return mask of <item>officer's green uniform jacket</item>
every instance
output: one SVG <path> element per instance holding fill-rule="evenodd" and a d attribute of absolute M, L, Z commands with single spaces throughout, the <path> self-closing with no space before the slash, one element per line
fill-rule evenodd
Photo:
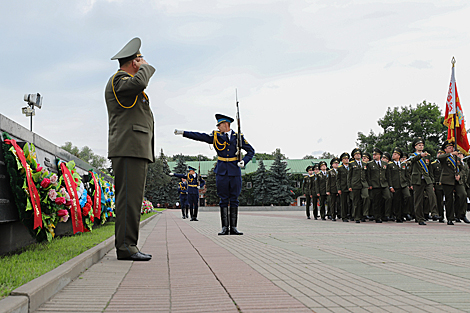
<path fill-rule="evenodd" d="M 328 192 L 332 194 L 336 194 L 338 193 L 337 184 L 338 170 L 332 169 L 330 169 L 327 173 L 326 192 Z"/>
<path fill-rule="evenodd" d="M 381 165 L 381 166 L 378 165 L 375 160 L 373 160 L 367 163 L 367 180 L 369 184 L 372 188 L 388 188 L 389 186 L 388 182 L 387 169 L 387 163 L 380 161 Z"/>
<path fill-rule="evenodd" d="M 434 179 L 434 184 L 436 189 L 438 189 L 442 190 L 442 185 L 440 182 L 440 178 L 442 171 L 442 166 L 439 160 L 436 160 L 432 162 L 430 166 L 430 172 L 431 172 Z"/>
<path fill-rule="evenodd" d="M 442 185 L 450 185 L 463 184 L 461 169 L 461 159 L 456 156 L 452 157 L 450 153 L 446 153 L 439 156 L 438 158 L 442 166 L 442 170 L 441 174 L 440 181 Z M 460 178 L 458 182 L 455 178 L 456 173 L 461 176 L 461 180 Z"/>
<path fill-rule="evenodd" d="M 109 79 L 105 91 L 105 97 L 108 113 L 109 128 L 108 145 L 108 158 L 119 157 L 132 157 L 148 159 L 150 162 L 154 162 L 154 120 L 148 97 L 144 92 L 152 75 L 154 74 L 155 68 L 147 64 L 142 64 L 134 77 L 121 69 Z"/>
<path fill-rule="evenodd" d="M 304 177 L 302 185 L 302 192 L 307 196 L 309 196 L 315 194 L 315 174 L 305 176 Z"/>
<path fill-rule="evenodd" d="M 461 174 L 460 172 L 461 179 L 464 185 L 466 190 L 469 188 L 468 182 L 468 178 L 470 173 L 470 169 L 468 165 L 463 161 L 460 160 L 459 163 L 460 161 Z"/>
<path fill-rule="evenodd" d="M 338 173 L 336 181 L 337 189 L 337 190 L 341 190 L 343 192 L 349 192 L 347 179 L 349 170 L 342 164 L 338 166 Z M 348 167 L 349 169 L 349 164 Z"/>
<path fill-rule="evenodd" d="M 396 164 L 395 161 L 390 161 L 387 166 L 387 170 L 388 182 L 389 186 L 394 188 L 395 189 L 408 187 L 409 185 L 409 175 L 408 173 L 406 164 L 404 162 L 399 165 Z"/>
<path fill-rule="evenodd" d="M 354 190 L 355 189 L 359 189 L 368 188 L 369 186 L 368 182 L 367 181 L 367 164 L 361 161 L 362 167 L 360 167 L 356 160 L 354 160 L 349 163 L 348 182 L 348 189 L 350 188 Z"/>
<path fill-rule="evenodd" d="M 434 181 L 433 177 L 430 175 L 429 164 L 428 160 L 421 157 L 421 153 L 416 155 L 412 156 L 409 162 L 411 163 L 411 185 L 421 185 L 421 182 L 423 178 L 425 180 L 426 184 L 432 184 Z"/>
<path fill-rule="evenodd" d="M 321 171 L 317 174 L 316 175 L 316 193 L 322 195 L 326 195 L 327 190 L 326 189 L 326 182 L 327 178 L 326 171 L 324 175 L 322 171 Z"/>

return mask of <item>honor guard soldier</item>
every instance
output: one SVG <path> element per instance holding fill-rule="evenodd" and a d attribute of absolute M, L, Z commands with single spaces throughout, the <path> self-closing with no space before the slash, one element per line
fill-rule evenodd
<path fill-rule="evenodd" d="M 252 158 L 255 152 L 252 146 L 246 140 L 242 134 L 240 134 L 241 142 L 241 148 L 247 152 L 242 160 L 238 162 L 237 153 L 237 133 L 230 128 L 230 123 L 233 123 L 233 118 L 220 114 L 215 114 L 219 131 L 214 131 L 210 134 L 177 130 L 175 130 L 175 135 L 181 135 L 192 140 L 201 141 L 213 145 L 218 155 L 218 160 L 214 172 L 216 176 L 217 193 L 220 198 L 220 209 L 222 230 L 218 235 L 243 235 L 237 230 L 238 208 L 239 203 L 238 198 L 240 194 L 242 185 L 241 170 Z"/>
<path fill-rule="evenodd" d="M 370 220 L 374 220 L 373 215 L 373 213 L 371 209 L 372 204 L 370 192 L 370 188 L 367 191 L 367 196 L 364 200 L 363 211 L 363 217 L 361 221 L 365 222 L 366 218 Z M 362 158 L 363 164 L 365 164 L 369 163 L 372 159 L 371 155 L 367 152 L 363 152 Z"/>
<path fill-rule="evenodd" d="M 454 143 L 445 141 L 442 147 L 445 153 L 439 156 L 438 158 L 442 165 L 442 170 L 440 179 L 441 185 L 442 183 L 445 198 L 446 216 L 448 225 L 453 225 L 454 215 L 458 218 L 461 209 L 464 205 L 466 201 L 466 193 L 463 180 L 461 178 L 461 161 L 457 156 L 458 152 L 454 150 Z"/>
<path fill-rule="evenodd" d="M 187 178 L 181 178 L 182 181 L 178 183 L 178 189 L 181 206 L 182 216 L 183 219 L 189 218 L 188 217 L 189 206 L 188 201 L 188 185 L 186 179 Z"/>
<path fill-rule="evenodd" d="M 313 213 L 314 219 L 317 220 L 319 216 L 318 213 L 318 206 L 319 198 L 317 194 L 316 179 L 317 181 L 318 174 L 320 171 L 318 163 L 313 165 L 314 175 L 314 182 L 312 188 L 312 195 Z"/>
<path fill-rule="evenodd" d="M 140 52 L 141 40 L 135 37 L 120 50 L 111 60 L 119 60 L 120 69 L 110 77 L 105 90 L 105 99 L 107 107 L 109 124 L 108 143 L 108 157 L 111 161 L 115 176 L 116 198 L 115 246 L 118 260 L 147 261 L 151 259 L 151 255 L 140 252 L 137 246 L 139 231 L 141 209 L 144 193 L 148 166 L 148 162 L 154 162 L 154 120 L 148 97 L 144 91 L 147 87 L 150 79 L 155 72 L 155 68 L 146 62 Z"/>
<path fill-rule="evenodd" d="M 332 167 L 327 173 L 327 179 L 326 188 L 328 199 L 328 214 L 331 218 L 332 221 L 336 221 L 336 216 L 341 214 L 337 208 L 339 204 L 339 197 L 337 185 L 338 170 L 339 159 L 335 157 L 329 162 Z"/>
<path fill-rule="evenodd" d="M 388 181 L 387 169 L 388 163 L 382 162 L 382 151 L 378 148 L 373 148 L 373 161 L 367 163 L 367 174 L 372 205 L 373 209 L 373 213 L 376 223 L 381 223 L 382 220 L 387 221 L 392 220 L 391 215 L 392 197 L 391 199 L 390 188 Z"/>
<path fill-rule="evenodd" d="M 340 195 L 341 207 L 341 217 L 343 222 L 349 222 L 348 217 L 351 218 L 351 205 L 350 192 L 349 192 L 347 179 L 349 170 L 349 160 L 350 156 L 348 152 L 343 152 L 340 157 L 342 164 L 338 166 L 338 173 L 336 181 L 338 193 Z"/>
<path fill-rule="evenodd" d="M 312 192 L 315 193 L 315 178 L 313 168 L 313 166 L 307 166 L 306 170 L 308 174 L 304 176 L 302 186 L 302 191 L 304 195 L 306 198 L 306 211 L 307 219 L 311 219 L 310 216 L 310 206 L 312 202 Z"/>
<path fill-rule="evenodd" d="M 185 174 L 170 173 L 170 176 L 173 176 L 186 179 L 188 184 L 188 202 L 190 214 L 191 218 L 190 221 L 198 221 L 197 216 L 198 216 L 199 194 L 199 189 L 203 188 L 206 182 L 201 178 L 199 174 L 195 172 L 196 170 L 194 167 L 188 166 L 189 172 L 187 175 Z"/>
<path fill-rule="evenodd" d="M 364 222 L 363 215 L 364 203 L 369 197 L 368 193 L 368 189 L 369 185 L 367 181 L 367 168 L 362 159 L 362 152 L 359 148 L 355 148 L 351 153 L 355 159 L 348 164 L 350 168 L 348 174 L 348 188 L 352 195 L 353 209 L 354 219 L 356 223 L 360 223 L 362 218 Z"/>
<path fill-rule="evenodd" d="M 423 151 L 424 149 L 424 138 L 418 137 L 413 140 L 412 145 L 415 150 L 410 159 L 411 167 L 411 185 L 413 190 L 414 198 L 415 216 L 419 225 L 426 225 L 424 215 L 424 193 L 428 194 L 430 209 L 437 214 L 436 203 L 433 188 L 433 181 L 427 164 L 425 159 L 428 155 L 428 153 Z"/>
<path fill-rule="evenodd" d="M 327 175 L 326 168 L 327 170 L 327 165 L 325 161 L 322 161 L 319 163 L 320 171 L 317 175 L 316 182 L 316 186 L 317 196 L 319 197 L 320 203 L 320 215 L 322 220 L 326 220 L 325 216 L 326 214 L 325 210 L 325 206 L 327 198 L 326 187 Z"/>
<path fill-rule="evenodd" d="M 437 153 L 437 159 L 432 162 L 430 166 L 430 171 L 434 179 L 434 191 L 436 199 L 436 204 L 439 217 L 439 222 L 444 223 L 444 193 L 442 185 L 440 181 L 442 170 L 442 166 L 438 156 L 444 154 L 444 149 L 443 151 L 440 147 Z"/>
<path fill-rule="evenodd" d="M 400 161 L 403 155 L 403 151 L 399 147 L 395 147 L 392 154 L 391 159 L 392 159 L 389 163 L 387 168 L 388 172 L 388 179 L 391 193 L 393 194 L 392 201 L 392 205 L 395 215 L 397 223 L 402 223 L 404 216 L 404 208 L 406 208 L 411 197 L 409 190 L 409 177 L 407 169 L 405 164 Z"/>

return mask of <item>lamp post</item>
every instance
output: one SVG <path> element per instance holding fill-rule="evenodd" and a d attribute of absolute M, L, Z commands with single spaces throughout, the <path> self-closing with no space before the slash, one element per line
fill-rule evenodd
<path fill-rule="evenodd" d="M 32 123 L 33 119 L 32 119 L 35 114 L 35 106 L 41 109 L 42 105 L 42 96 L 38 93 L 36 94 L 25 94 L 24 97 L 24 101 L 26 101 L 28 105 L 28 106 L 22 108 L 22 113 L 26 115 L 26 117 L 30 116 L 30 130 L 32 133 Z"/>

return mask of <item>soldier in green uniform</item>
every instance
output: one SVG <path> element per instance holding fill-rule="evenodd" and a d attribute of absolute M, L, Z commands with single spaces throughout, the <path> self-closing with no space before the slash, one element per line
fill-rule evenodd
<path fill-rule="evenodd" d="M 314 219 L 317 220 L 319 216 L 318 213 L 318 206 L 319 198 L 317 194 L 316 184 L 316 180 L 320 171 L 319 166 L 318 164 L 314 164 L 313 167 L 314 172 L 313 183 L 311 193 L 312 191 L 312 197 L 313 213 Z"/>
<path fill-rule="evenodd" d="M 327 173 L 326 171 L 327 165 L 325 161 L 321 161 L 319 164 L 320 170 L 316 177 L 316 187 L 317 195 L 320 201 L 320 215 L 322 220 L 326 220 L 325 214 L 326 216 L 325 207 L 327 198 L 326 187 Z"/>
<path fill-rule="evenodd" d="M 429 154 L 423 151 L 424 149 L 424 138 L 418 137 L 413 140 L 412 144 L 415 149 L 415 151 L 410 159 L 411 167 L 411 183 L 414 194 L 414 202 L 416 219 L 419 225 L 426 225 L 423 211 L 424 201 L 424 193 L 426 192 L 429 198 L 429 203 L 432 211 L 437 212 L 433 188 L 433 180 L 430 174 L 428 166 L 425 161 L 425 157 Z"/>
<path fill-rule="evenodd" d="M 388 222 L 391 218 L 391 206 L 392 202 L 389 185 L 388 186 L 387 164 L 381 160 L 383 152 L 378 148 L 373 148 L 373 161 L 367 163 L 367 180 L 369 184 L 369 188 L 374 210 L 373 211 L 376 223 L 381 223 L 383 219 Z"/>
<path fill-rule="evenodd" d="M 453 225 L 454 215 L 458 218 L 459 210 L 464 206 L 463 204 L 466 199 L 466 193 L 463 181 L 461 178 L 461 161 L 457 156 L 458 152 L 454 150 L 454 143 L 446 141 L 441 148 L 446 152 L 438 157 L 438 158 L 442 165 L 442 170 L 440 180 L 444 190 L 447 224 L 449 225 Z"/>
<path fill-rule="evenodd" d="M 435 192 L 437 211 L 438 209 L 439 222 L 444 223 L 444 193 L 442 185 L 440 181 L 440 177 L 442 172 L 442 167 L 439 156 L 445 153 L 442 149 L 439 149 L 437 153 L 437 159 L 432 162 L 431 161 L 430 170 L 434 179 L 434 194 Z"/>
<path fill-rule="evenodd" d="M 397 223 L 403 223 L 403 214 L 404 208 L 406 208 L 410 199 L 408 170 L 407 172 L 406 164 L 402 163 L 400 160 L 403 155 L 403 151 L 399 147 L 395 147 L 391 156 L 392 160 L 389 163 L 387 167 L 388 173 L 388 179 L 391 193 L 393 194 L 392 201 L 392 205 L 395 215 Z"/>
<path fill-rule="evenodd" d="M 308 174 L 304 176 L 302 186 L 302 191 L 304 195 L 306 198 L 306 211 L 307 219 L 311 219 L 310 214 L 310 206 L 312 202 L 312 190 L 314 191 L 315 187 L 314 189 L 315 178 L 313 170 L 313 166 L 307 166 L 306 170 Z"/>
<path fill-rule="evenodd" d="M 362 152 L 359 148 L 355 148 L 351 153 L 355 159 L 348 164 L 350 168 L 348 174 L 348 188 L 351 193 L 352 197 L 354 215 L 354 219 L 356 223 L 360 223 L 364 216 L 363 211 L 364 205 L 367 198 L 368 200 L 368 189 L 369 185 L 367 181 L 366 169 L 366 164 L 363 163 L 362 158 Z"/>
<path fill-rule="evenodd" d="M 373 213 L 371 209 L 372 205 L 371 196 L 371 190 L 372 189 L 368 188 L 367 193 L 367 197 L 364 198 L 363 213 L 363 217 L 361 221 L 365 222 L 367 217 L 370 221 L 374 220 Z M 371 154 L 367 152 L 363 152 L 362 158 L 363 164 L 368 164 L 372 159 Z M 365 196 L 366 192 L 364 192 Z"/>
<path fill-rule="evenodd" d="M 347 179 L 349 170 L 349 160 L 350 156 L 348 152 L 343 152 L 340 157 L 342 164 L 338 166 L 338 173 L 336 181 L 337 185 L 338 194 L 340 195 L 341 207 L 341 217 L 343 222 L 349 222 L 348 217 L 351 217 L 351 205 L 350 192 L 349 192 Z"/>
<path fill-rule="evenodd" d="M 456 218 L 465 222 L 466 223 L 470 223 L 470 220 L 466 217 L 467 205 L 467 200 L 469 187 L 468 182 L 468 177 L 470 173 L 470 170 L 466 162 L 463 161 L 464 157 L 463 153 L 459 150 L 457 156 L 460 159 L 459 162 L 461 166 L 461 178 L 466 192 L 464 196 L 465 200 L 462 200 L 462 206 L 459 210 L 459 214 L 457 215 L 456 213 Z"/>
<path fill-rule="evenodd" d="M 119 51 L 111 60 L 119 60 L 120 68 L 109 80 L 105 90 L 105 99 L 107 107 L 109 124 L 108 147 L 108 156 L 111 160 L 115 178 L 116 193 L 115 197 L 116 202 L 115 244 L 118 260 L 147 261 L 151 259 L 151 255 L 140 252 L 137 246 L 139 231 L 141 206 L 144 194 L 148 164 L 150 162 L 154 162 L 154 120 L 148 97 L 144 91 L 147 87 L 150 79 L 155 72 L 155 68 L 148 64 L 140 53 L 141 42 L 139 38 L 134 38 Z"/>
<path fill-rule="evenodd" d="M 337 186 L 338 169 L 339 159 L 335 157 L 329 162 L 332 167 L 327 173 L 326 191 L 328 198 L 328 214 L 331 218 L 332 221 L 336 221 L 336 217 L 340 211 L 336 208 L 339 204 L 339 196 Z"/>

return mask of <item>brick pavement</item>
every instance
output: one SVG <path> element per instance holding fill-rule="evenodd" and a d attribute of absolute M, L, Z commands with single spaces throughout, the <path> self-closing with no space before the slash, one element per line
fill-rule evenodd
<path fill-rule="evenodd" d="M 427 226 L 419 226 L 411 222 L 400 224 L 390 222 L 379 224 L 371 222 L 359 224 L 305 219 L 303 211 L 281 212 L 240 212 L 239 229 L 246 234 L 242 236 L 217 236 L 220 226 L 219 214 L 215 212 L 201 212 L 198 223 L 180 219 L 179 211 L 166 211 L 141 229 L 141 245 L 143 251 L 155 255 L 151 262 L 132 262 L 116 261 L 114 249 L 99 263 L 92 267 L 39 308 L 38 312 L 283 312 L 470 312 L 470 235 L 470 225 L 460 224 L 450 226 L 430 221 Z"/>

